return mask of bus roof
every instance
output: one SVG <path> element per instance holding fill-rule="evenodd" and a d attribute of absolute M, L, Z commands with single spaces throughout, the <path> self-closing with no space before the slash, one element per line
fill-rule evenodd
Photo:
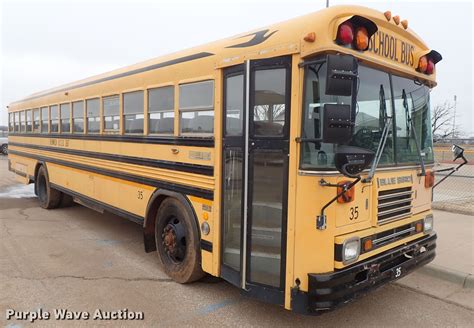
<path fill-rule="evenodd" d="M 100 84 L 100 89 L 107 94 L 109 87 L 112 94 L 115 83 L 131 77 L 138 81 L 136 87 L 143 87 L 145 81 L 150 81 L 150 75 L 167 67 L 172 67 L 177 70 L 190 69 L 190 63 L 195 64 L 198 60 L 201 70 L 207 70 L 207 75 L 213 75 L 215 69 L 242 63 L 246 60 L 289 54 L 299 53 L 303 59 L 325 52 L 352 54 L 362 61 L 399 74 L 416 78 L 432 86 L 436 85 L 435 74 L 426 75 L 416 71 L 419 57 L 429 52 L 429 48 L 410 28 L 406 29 L 392 19 L 388 21 L 384 13 L 366 7 L 341 5 L 332 7 L 283 22 L 204 45 L 156 58 L 139 63 L 33 94 L 22 100 L 13 103 L 8 107 L 11 111 L 42 106 L 46 104 L 73 101 L 75 96 L 93 95 L 92 89 Z M 371 39 L 369 50 L 363 52 L 350 49 L 336 44 L 335 40 L 339 24 L 355 15 L 361 16 L 374 22 L 379 29 Z M 309 33 L 315 33 L 315 41 L 310 43 L 302 39 Z M 192 78 L 191 71 L 189 76 L 180 76 L 186 79 Z M 133 89 L 133 83 L 126 84 Z"/>

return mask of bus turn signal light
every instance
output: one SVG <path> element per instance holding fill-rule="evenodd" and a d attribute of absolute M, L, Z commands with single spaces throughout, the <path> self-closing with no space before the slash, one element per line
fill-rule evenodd
<path fill-rule="evenodd" d="M 415 230 L 418 234 L 419 233 L 423 231 L 423 223 L 421 222 L 417 222 L 415 225 Z"/>
<path fill-rule="evenodd" d="M 425 188 L 429 188 L 433 187 L 435 180 L 435 176 L 433 171 L 428 170 L 427 172 L 426 170 L 425 181 Z"/>
<path fill-rule="evenodd" d="M 365 239 L 363 243 L 363 251 L 366 252 L 371 250 L 373 246 L 372 240 L 370 239 Z"/>
<path fill-rule="evenodd" d="M 340 203 L 347 203 L 352 202 L 355 198 L 355 191 L 354 193 L 355 188 L 353 186 L 352 188 L 348 190 L 339 197 L 338 196 L 337 202 Z M 351 184 L 351 181 L 343 181 L 336 184 L 338 185 L 337 190 L 337 194 L 338 194 L 342 193 L 347 186 Z"/>

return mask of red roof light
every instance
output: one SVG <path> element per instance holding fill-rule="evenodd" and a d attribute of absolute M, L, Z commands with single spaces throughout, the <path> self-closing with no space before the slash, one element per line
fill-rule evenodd
<path fill-rule="evenodd" d="M 425 74 L 429 74 L 427 75 L 433 74 L 435 65 L 431 59 L 429 59 L 427 65 L 425 72 Z"/>
<path fill-rule="evenodd" d="M 341 44 L 346 45 L 350 44 L 353 42 L 354 38 L 354 32 L 352 24 L 349 22 L 345 22 L 339 26 L 337 35 L 337 39 Z"/>

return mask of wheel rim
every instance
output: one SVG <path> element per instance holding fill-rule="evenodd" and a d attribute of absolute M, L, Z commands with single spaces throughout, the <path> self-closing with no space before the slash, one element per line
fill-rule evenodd
<path fill-rule="evenodd" d="M 44 176 L 45 175 L 40 175 L 38 183 L 38 196 L 40 200 L 40 201 L 44 202 L 46 199 L 47 194 L 46 185 L 46 180 Z"/>
<path fill-rule="evenodd" d="M 170 217 L 167 223 L 164 227 L 162 233 L 162 243 L 164 250 L 166 254 L 172 262 L 177 263 L 183 263 L 186 253 L 186 232 L 182 222 L 179 218 L 175 217 Z"/>

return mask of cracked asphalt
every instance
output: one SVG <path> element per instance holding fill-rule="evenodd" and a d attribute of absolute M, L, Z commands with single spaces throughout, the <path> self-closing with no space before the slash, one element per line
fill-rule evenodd
<path fill-rule="evenodd" d="M 112 325 L 144 327 L 197 326 L 341 326 L 345 327 L 390 326 L 426 327 L 441 326 L 471 326 L 474 321 L 473 310 L 435 296 L 427 292 L 436 282 L 422 280 L 420 291 L 393 284 L 382 287 L 369 295 L 336 311 L 317 317 L 299 315 L 270 304 L 265 304 L 242 296 L 237 288 L 217 279 L 210 279 L 187 285 L 180 285 L 169 279 L 160 268 L 155 253 L 146 254 L 143 250 L 141 227 L 114 215 L 97 213 L 85 207 L 77 206 L 47 211 L 39 208 L 36 199 L 28 196 L 28 190 L 16 184 L 11 173 L 7 171 L 6 158 L 0 157 L 0 326 L 14 327 L 73 326 L 108 326 Z M 130 311 L 143 311 L 144 321 L 51 320 L 38 320 L 32 324 L 27 321 L 14 319 L 6 320 L 6 310 L 33 311 L 40 309 L 52 312 L 56 309 L 68 309 L 73 311 L 118 310 L 126 308 Z M 15 198 L 15 190 L 22 190 L 22 197 Z"/>

